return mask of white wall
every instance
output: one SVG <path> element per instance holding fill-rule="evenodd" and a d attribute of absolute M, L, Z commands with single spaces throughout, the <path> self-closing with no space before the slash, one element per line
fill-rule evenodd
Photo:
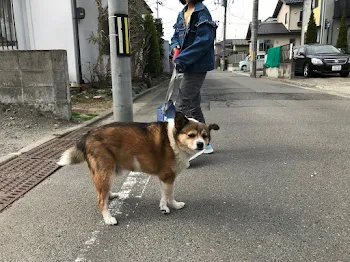
<path fill-rule="evenodd" d="M 303 6 L 299 5 L 295 5 L 295 6 L 292 5 L 290 9 L 290 17 L 289 26 L 289 30 L 301 30 L 301 26 L 298 26 L 298 23 L 300 19 L 300 13 L 303 9 Z"/>
<path fill-rule="evenodd" d="M 77 0 L 77 7 L 81 7 L 85 9 L 85 18 L 79 21 L 78 27 L 79 29 L 79 35 L 80 47 L 82 70 L 82 74 L 84 82 L 90 82 L 91 76 L 90 72 L 92 71 L 91 67 L 96 64 L 98 56 L 98 48 L 97 44 L 95 45 L 89 43 L 87 39 L 93 34 L 96 34 L 98 27 L 98 13 L 97 6 L 94 0 Z"/>
<path fill-rule="evenodd" d="M 284 24 L 284 26 L 288 29 L 289 29 L 290 13 L 290 6 L 285 4 L 284 2 L 279 13 L 277 19 L 278 22 Z M 288 14 L 287 21 L 287 23 L 285 23 L 285 15 Z"/>
<path fill-rule="evenodd" d="M 17 30 L 17 34 L 19 45 L 19 49 L 30 50 L 39 50 L 62 49 L 67 51 L 69 76 L 71 82 L 77 81 L 77 68 L 75 47 L 71 0 L 15 0 L 14 5 L 15 19 Z"/>
<path fill-rule="evenodd" d="M 285 25 L 285 27 L 289 30 L 300 30 L 301 28 L 298 24 L 300 16 L 300 12 L 303 8 L 302 5 L 289 5 L 283 4 L 277 18 L 277 21 Z M 287 23 L 285 23 L 285 16 L 288 12 Z"/>

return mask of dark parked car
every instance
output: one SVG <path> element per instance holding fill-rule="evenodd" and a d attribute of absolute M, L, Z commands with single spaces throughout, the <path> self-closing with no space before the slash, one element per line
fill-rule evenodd
<path fill-rule="evenodd" d="M 343 77 L 348 77 L 350 70 L 350 57 L 339 50 L 335 47 L 331 45 L 325 45 L 316 44 L 312 45 L 303 45 L 298 47 L 297 49 L 293 50 L 295 63 L 295 73 L 304 75 L 304 77 L 308 77 L 315 74 L 338 73 Z"/>

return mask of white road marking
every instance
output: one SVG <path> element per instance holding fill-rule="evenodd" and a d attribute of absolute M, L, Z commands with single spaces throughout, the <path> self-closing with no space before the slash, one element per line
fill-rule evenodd
<path fill-rule="evenodd" d="M 119 197 L 110 201 L 109 206 L 110 211 L 113 216 L 122 214 L 122 208 L 125 201 L 131 197 L 142 198 L 146 188 L 151 176 L 142 173 L 136 172 L 130 172 L 118 193 Z M 99 230 L 94 230 L 91 235 L 91 238 L 86 241 L 83 248 L 79 251 L 79 255 L 75 260 L 75 262 L 83 262 L 87 261 L 86 255 L 92 247 L 99 243 L 99 236 L 103 228 L 107 230 L 109 226 L 105 225 L 104 221 L 102 219 L 98 225 L 98 227 L 104 227 Z M 137 202 L 135 209 L 138 205 Z M 139 189 L 138 191 L 135 186 Z M 127 223 L 127 228 L 129 225 Z"/>

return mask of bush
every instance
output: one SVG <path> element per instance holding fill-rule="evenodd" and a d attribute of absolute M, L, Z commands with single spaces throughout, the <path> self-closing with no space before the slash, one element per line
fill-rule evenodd
<path fill-rule="evenodd" d="M 316 24 L 313 9 L 310 16 L 310 17 L 306 34 L 305 40 L 305 44 L 313 44 L 317 42 L 317 28 Z"/>
<path fill-rule="evenodd" d="M 340 26 L 339 31 L 339 33 L 336 45 L 337 48 L 341 48 L 343 50 L 347 53 L 348 51 L 348 35 L 347 37 L 348 31 L 348 27 L 346 22 L 346 18 L 345 13 L 342 17 Z"/>
<path fill-rule="evenodd" d="M 144 29 L 149 35 L 149 48 L 145 53 L 146 64 L 147 63 L 145 70 L 145 73 L 151 76 L 152 77 L 156 77 L 160 75 L 161 71 L 161 63 L 160 50 L 157 30 L 154 21 L 153 16 L 149 13 L 145 16 L 144 25 Z"/>
<path fill-rule="evenodd" d="M 164 43 L 164 39 L 163 38 L 164 34 L 162 20 L 160 19 L 155 19 L 155 24 L 157 31 L 158 34 L 159 48 L 161 63 L 161 74 L 163 71 L 163 67 L 162 60 L 164 56 L 164 51 L 163 47 Z"/>

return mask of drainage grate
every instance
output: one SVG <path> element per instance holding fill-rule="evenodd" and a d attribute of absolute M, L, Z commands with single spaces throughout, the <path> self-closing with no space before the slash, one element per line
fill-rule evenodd
<path fill-rule="evenodd" d="M 0 211 L 1 211 L 16 200 L 53 173 L 60 168 L 56 163 L 64 151 L 70 147 L 74 146 L 78 140 L 92 128 L 85 127 L 72 132 L 63 137 L 52 140 L 23 154 L 9 162 L 0 166 Z"/>
<path fill-rule="evenodd" d="M 60 138 L 60 139 L 65 140 L 75 140 L 75 141 L 79 140 L 82 136 L 86 134 L 91 130 L 93 129 L 89 127 L 83 127 L 70 133 Z"/>
<path fill-rule="evenodd" d="M 74 146 L 77 142 L 73 140 L 55 139 L 54 139 L 42 145 L 27 152 L 20 156 L 20 158 L 41 159 L 49 160 L 54 161 L 58 161 L 61 155 L 64 151 L 70 147 Z"/>
<path fill-rule="evenodd" d="M 52 161 L 45 160 L 39 159 L 33 159 L 17 158 L 1 166 L 0 167 L 0 211 L 7 207 L 9 205 L 22 196 L 32 188 L 54 172 L 60 167 Z"/>

